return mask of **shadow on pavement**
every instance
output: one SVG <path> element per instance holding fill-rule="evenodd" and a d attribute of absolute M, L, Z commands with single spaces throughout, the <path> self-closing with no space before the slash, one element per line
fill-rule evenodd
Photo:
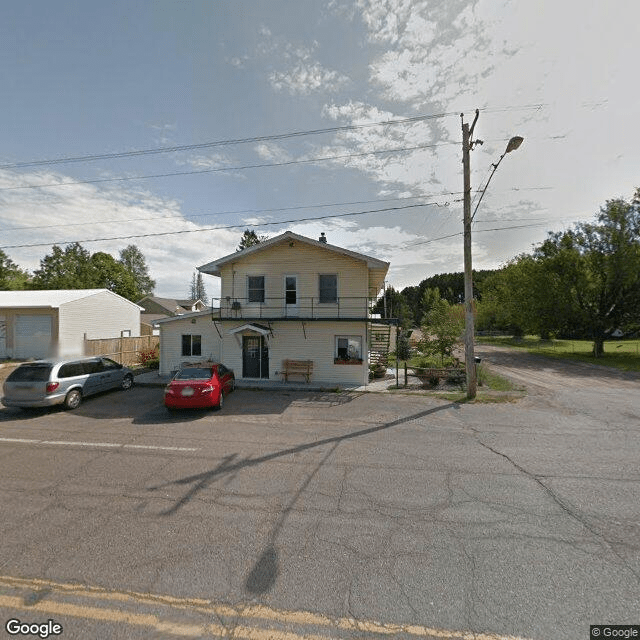
<path fill-rule="evenodd" d="M 457 403 L 450 403 L 431 408 L 393 421 L 353 432 L 305 443 L 258 457 L 238 459 L 238 454 L 229 454 L 213 469 L 194 475 L 181 478 L 147 488 L 149 492 L 160 491 L 170 486 L 189 486 L 188 490 L 170 507 L 158 514 L 162 516 L 172 516 L 217 480 L 230 474 L 277 459 L 328 445 L 332 445 L 292 497 L 271 530 L 264 548 L 245 581 L 245 588 L 250 594 L 258 595 L 269 591 L 275 583 L 279 572 L 278 550 L 275 543 L 278 535 L 285 523 L 292 509 L 313 478 L 335 451 L 341 442 L 370 435 L 447 409 L 460 407 Z"/>

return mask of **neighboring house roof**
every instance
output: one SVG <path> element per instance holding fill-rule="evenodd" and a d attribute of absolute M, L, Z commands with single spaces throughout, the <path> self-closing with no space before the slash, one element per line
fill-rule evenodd
<path fill-rule="evenodd" d="M 64 290 L 40 290 L 18 291 L 0 291 L 0 307 L 25 308 L 32 308 L 36 307 L 45 308 L 58 308 L 62 305 L 70 302 L 90 297 L 102 293 L 106 293 L 141 309 L 142 307 L 107 289 L 68 289 Z"/>
<path fill-rule="evenodd" d="M 141 322 L 152 325 L 157 321 L 163 319 L 167 318 L 166 314 L 142 313 L 140 317 Z"/>
<path fill-rule="evenodd" d="M 204 306 L 204 303 L 199 299 L 195 300 L 187 299 L 172 299 L 155 296 L 146 296 L 137 303 L 144 308 L 145 301 L 149 301 L 162 308 L 166 309 L 167 313 L 174 314 L 179 313 L 181 314 L 185 311 L 191 311 L 192 308 L 199 303 Z"/>
<path fill-rule="evenodd" d="M 234 262 L 248 255 L 262 251 L 271 247 L 285 240 L 293 240 L 305 243 L 319 248 L 325 250 L 331 251 L 357 260 L 364 261 L 371 270 L 382 270 L 386 271 L 389 267 L 389 263 L 363 254 L 303 236 L 288 231 L 284 233 L 237 252 L 228 255 L 199 267 L 198 270 L 211 275 L 220 276 L 220 271 L 221 267 L 230 262 Z"/>
<path fill-rule="evenodd" d="M 164 316 L 154 322 L 154 324 L 158 325 L 178 321 L 184 321 L 184 320 L 201 316 L 212 317 L 212 310 L 210 309 L 200 311 L 182 314 L 170 317 Z M 214 308 L 214 313 L 218 314 L 219 310 Z"/>

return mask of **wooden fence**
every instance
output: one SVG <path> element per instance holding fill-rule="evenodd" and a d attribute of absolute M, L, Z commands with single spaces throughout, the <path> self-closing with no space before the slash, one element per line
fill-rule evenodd
<path fill-rule="evenodd" d="M 86 356 L 103 356 L 108 357 L 124 365 L 129 366 L 139 364 L 139 352 L 146 351 L 159 347 L 159 336 L 146 335 L 138 337 L 126 337 L 103 339 L 95 339 L 85 340 L 84 347 Z"/>

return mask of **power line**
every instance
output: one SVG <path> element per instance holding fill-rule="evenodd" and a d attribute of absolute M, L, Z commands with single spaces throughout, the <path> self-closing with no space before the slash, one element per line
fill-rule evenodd
<path fill-rule="evenodd" d="M 287 211 L 325 208 L 332 207 L 391 202 L 400 202 L 427 197 L 435 197 L 459 195 L 463 192 L 443 192 L 432 194 L 425 194 L 401 198 L 374 199 L 355 201 L 314 204 L 285 207 L 258 209 L 230 210 L 197 214 L 189 214 L 189 219 L 182 215 L 176 215 L 136 218 L 93 221 L 83 223 L 79 222 L 41 225 L 30 225 L 18 227 L 10 227 L 2 229 L 3 232 L 39 229 L 46 229 L 95 225 L 99 223 L 101 225 L 114 223 L 119 224 L 123 223 L 165 220 L 181 220 L 188 221 L 192 218 L 228 215 L 259 214 Z"/>
<path fill-rule="evenodd" d="M 388 207 L 380 209 L 312 217 L 266 222 L 255 225 L 242 224 L 192 229 L 121 236 L 51 242 L 9 245 L 1 246 L 0 249 L 25 248 L 44 246 L 65 245 L 79 243 L 88 243 L 117 240 L 125 240 L 141 238 L 173 235 L 245 228 L 252 226 L 256 228 L 278 225 L 355 216 L 392 211 L 411 209 L 427 206 L 449 206 L 450 203 L 429 202 L 395 207 Z M 459 199 L 453 202 L 460 202 Z"/>
<path fill-rule="evenodd" d="M 398 153 L 455 144 L 459 144 L 456 142 L 441 143 L 381 150 L 332 156 L 285 161 L 276 163 L 266 163 L 246 165 L 234 167 L 225 167 L 200 170 L 195 170 L 128 177 L 105 178 L 31 185 L 24 185 L 12 187 L 1 187 L 0 191 L 8 191 L 87 184 L 130 181 L 177 176 L 193 175 L 222 172 L 226 172 L 269 167 L 278 167 L 345 159 L 390 153 Z"/>
<path fill-rule="evenodd" d="M 92 161 L 133 157 L 202 149 L 267 141 L 279 140 L 344 131 L 349 131 L 378 126 L 392 126 L 413 123 L 455 115 L 454 113 L 440 113 L 442 114 L 421 115 L 407 118 L 352 125 L 348 125 L 276 134 L 215 141 L 186 145 L 169 146 L 102 154 L 92 154 L 81 156 L 69 156 L 51 159 L 45 159 L 0 165 L 0 169 L 18 168 L 69 163 L 87 162 Z"/>
<path fill-rule="evenodd" d="M 201 143 L 158 147 L 101 154 L 90 154 L 79 156 L 66 156 L 48 159 L 41 159 L 0 165 L 0 169 L 4 169 L 86 162 L 153 155 L 226 146 L 285 139 L 345 131 L 350 131 L 379 126 L 394 126 L 459 115 L 459 111 L 434 114 L 424 114 L 411 117 L 353 125 L 346 125 L 257 136 L 242 138 L 212 141 Z M 548 103 L 535 103 L 537 104 L 517 105 L 482 109 L 486 113 L 495 113 L 525 110 L 540 110 L 544 107 L 549 107 Z"/>

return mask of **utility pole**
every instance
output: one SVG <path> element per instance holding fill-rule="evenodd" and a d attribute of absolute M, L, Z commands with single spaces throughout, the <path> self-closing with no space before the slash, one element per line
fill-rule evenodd
<path fill-rule="evenodd" d="M 474 350 L 474 322 L 473 299 L 472 266 L 471 235 L 471 194 L 470 171 L 470 151 L 473 145 L 472 138 L 474 128 L 479 115 L 479 110 L 476 110 L 475 117 L 471 126 L 462 119 L 465 114 L 461 114 L 463 143 L 464 204 L 463 209 L 464 216 L 463 220 L 464 226 L 464 280 L 465 302 L 465 358 L 467 399 L 475 399 L 477 390 L 477 381 Z"/>

